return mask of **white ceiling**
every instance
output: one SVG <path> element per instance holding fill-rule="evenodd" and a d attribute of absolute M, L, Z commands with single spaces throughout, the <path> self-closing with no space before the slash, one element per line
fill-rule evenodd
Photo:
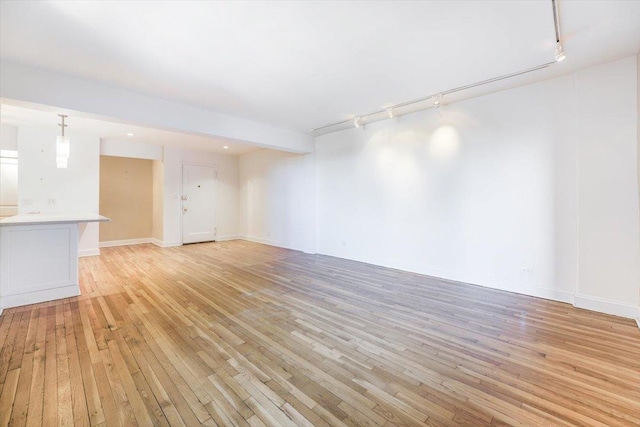
<path fill-rule="evenodd" d="M 304 131 L 394 104 L 552 61 L 555 40 L 551 0 L 519 1 L 248 1 L 44 1 L 0 1 L 0 57 L 5 60 L 48 69 L 126 89 L 269 124 Z M 527 79 L 544 79 L 633 54 L 640 50 L 640 1 L 581 1 L 559 0 L 560 16 L 567 60 L 535 76 Z"/>
<path fill-rule="evenodd" d="M 158 145 L 177 147 L 236 155 L 244 154 L 261 149 L 259 147 L 237 141 L 175 132 L 92 118 L 76 112 L 66 112 L 58 108 L 36 107 L 32 105 L 27 108 L 5 102 L 0 105 L 0 121 L 4 124 L 15 126 L 31 126 L 51 129 L 52 135 L 57 135 L 60 130 L 58 126 L 60 119 L 56 114 L 71 113 L 66 122 L 68 126 L 67 135 L 71 136 L 75 133 L 84 133 L 98 136 L 104 139 L 146 143 Z"/>

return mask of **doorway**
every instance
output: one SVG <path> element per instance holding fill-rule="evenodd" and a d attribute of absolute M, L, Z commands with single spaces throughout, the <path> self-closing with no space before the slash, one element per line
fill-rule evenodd
<path fill-rule="evenodd" d="M 182 203 L 182 244 L 205 242 L 208 241 L 214 241 L 216 236 L 215 221 L 215 193 L 216 171 L 213 166 L 193 165 L 183 164 Z"/>

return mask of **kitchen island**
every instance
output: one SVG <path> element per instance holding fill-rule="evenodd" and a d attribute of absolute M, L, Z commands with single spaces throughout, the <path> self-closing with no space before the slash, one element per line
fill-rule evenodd
<path fill-rule="evenodd" d="M 106 217 L 96 214 L 75 213 L 71 214 L 37 214 L 17 215 L 0 220 L 0 315 L 4 308 L 13 307 L 80 295 L 78 268 L 78 227 L 80 223 L 110 221 Z"/>

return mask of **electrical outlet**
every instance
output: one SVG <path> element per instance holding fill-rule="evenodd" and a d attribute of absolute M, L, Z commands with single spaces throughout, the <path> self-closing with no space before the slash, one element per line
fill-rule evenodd
<path fill-rule="evenodd" d="M 524 274 L 531 275 L 533 273 L 533 269 L 531 268 L 523 268 L 521 269 Z"/>
<path fill-rule="evenodd" d="M 269 232 L 271 231 L 267 232 L 267 237 L 271 237 L 271 232 Z"/>
<path fill-rule="evenodd" d="M 56 203 L 56 199 L 54 198 L 48 198 L 47 200 L 47 204 L 50 205 L 55 205 Z"/>
<path fill-rule="evenodd" d="M 30 198 L 23 198 L 22 201 L 22 205 L 25 206 L 29 206 L 33 204 L 33 200 Z"/>

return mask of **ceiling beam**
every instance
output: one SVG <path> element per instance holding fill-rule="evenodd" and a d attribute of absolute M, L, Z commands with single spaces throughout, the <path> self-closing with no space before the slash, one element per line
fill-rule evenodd
<path fill-rule="evenodd" d="M 2 60 L 0 64 L 0 97 L 4 99 L 44 105 L 87 114 L 104 119 L 128 122 L 132 124 L 186 133 L 203 135 L 240 141 L 262 147 L 297 153 L 312 153 L 314 146 L 314 137 L 308 134 L 255 122 L 120 89 L 62 74 L 56 73 Z"/>

